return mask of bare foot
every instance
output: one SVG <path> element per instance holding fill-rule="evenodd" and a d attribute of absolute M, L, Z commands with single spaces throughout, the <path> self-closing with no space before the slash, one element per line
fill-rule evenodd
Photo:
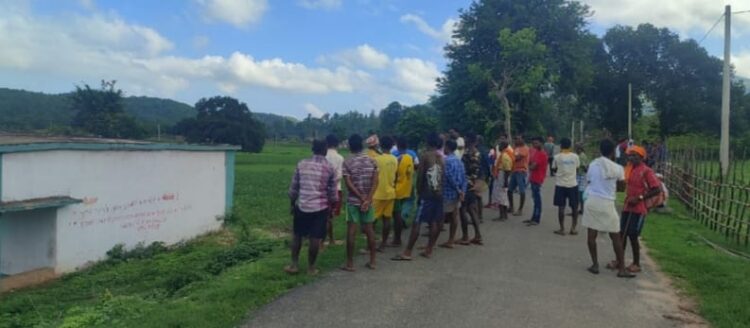
<path fill-rule="evenodd" d="M 598 275 L 600 273 L 599 268 L 597 265 L 592 265 L 591 267 L 587 268 L 588 271 L 593 274 Z"/>
<path fill-rule="evenodd" d="M 371 270 L 376 270 L 376 268 L 375 264 L 369 263 L 369 262 L 365 264 L 365 267 Z"/>
<path fill-rule="evenodd" d="M 316 268 L 310 268 L 307 273 L 308 273 L 309 276 L 317 276 L 320 272 L 320 270 Z"/>
<path fill-rule="evenodd" d="M 299 269 L 295 266 L 291 265 L 289 265 L 284 268 L 284 272 L 288 273 L 293 275 L 299 273 Z"/>
<path fill-rule="evenodd" d="M 562 236 L 565 236 L 566 234 L 564 230 L 555 230 L 554 233 Z"/>
<path fill-rule="evenodd" d="M 421 252 L 419 255 L 425 258 L 430 259 L 432 255 L 430 254 L 432 253 L 429 253 L 425 251 L 426 252 Z"/>
<path fill-rule="evenodd" d="M 343 271 L 351 272 L 355 272 L 357 270 L 352 266 L 344 265 L 346 266 L 342 266 L 340 269 Z"/>
<path fill-rule="evenodd" d="M 439 247 L 444 248 L 451 249 L 455 248 L 454 247 L 452 242 L 445 242 L 447 243 L 440 244 Z"/>

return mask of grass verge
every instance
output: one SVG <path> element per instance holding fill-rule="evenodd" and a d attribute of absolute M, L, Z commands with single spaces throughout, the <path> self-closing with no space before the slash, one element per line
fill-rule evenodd
<path fill-rule="evenodd" d="M 672 201 L 675 212 L 671 214 L 663 214 L 653 213 L 649 215 L 643 234 L 651 255 L 656 259 L 663 271 L 673 277 L 678 287 L 698 300 L 701 315 L 717 328 L 742 327 L 750 327 L 750 261 L 721 252 L 708 245 L 701 237 L 725 248 L 748 253 L 748 249 L 728 242 L 720 235 L 708 229 L 695 220 L 689 219 L 689 215 L 683 205 Z"/>

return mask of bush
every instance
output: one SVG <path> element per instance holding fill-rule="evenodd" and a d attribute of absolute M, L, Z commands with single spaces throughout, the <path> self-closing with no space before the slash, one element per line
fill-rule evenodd
<path fill-rule="evenodd" d="M 138 243 L 135 248 L 129 251 L 125 249 L 125 245 L 120 243 L 116 245 L 106 253 L 107 257 L 106 263 L 114 263 L 125 262 L 131 259 L 145 259 L 150 258 L 160 253 L 166 252 L 168 249 L 163 242 L 154 242 L 147 246 L 142 243 Z"/>

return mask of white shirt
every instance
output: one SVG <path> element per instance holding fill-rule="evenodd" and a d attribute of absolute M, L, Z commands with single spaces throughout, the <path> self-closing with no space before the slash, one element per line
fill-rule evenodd
<path fill-rule="evenodd" d="M 577 169 L 580 165 L 580 160 L 577 154 L 570 152 L 563 152 L 565 153 L 560 153 L 554 156 L 554 159 L 552 164 L 553 168 L 557 168 L 556 177 L 556 185 L 562 187 L 569 188 L 576 187 L 577 185 L 576 175 Z"/>
<path fill-rule="evenodd" d="M 462 160 L 465 149 L 465 142 L 464 138 L 460 137 L 456 139 L 457 148 L 454 153 L 460 160 L 461 158 Z"/>
<path fill-rule="evenodd" d="M 341 180 L 342 182 L 342 170 L 344 159 L 337 151 L 336 149 L 328 149 L 326 157 L 329 163 L 333 166 L 335 173 L 337 181 L 339 181 L 337 188 L 338 192 L 342 190 Z"/>
<path fill-rule="evenodd" d="M 624 180 L 624 171 L 623 167 L 604 157 L 600 157 L 592 162 L 589 166 L 587 177 L 588 185 L 586 191 L 590 196 L 592 195 L 597 197 L 614 201 L 616 198 L 616 184 L 618 180 Z M 603 172 L 602 165 L 609 166 L 610 169 L 615 170 L 610 178 L 607 178 Z"/>

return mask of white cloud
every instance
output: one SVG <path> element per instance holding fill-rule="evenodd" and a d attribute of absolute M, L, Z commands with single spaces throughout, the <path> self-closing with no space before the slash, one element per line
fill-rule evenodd
<path fill-rule="evenodd" d="M 742 52 L 736 55 L 737 56 L 732 56 L 731 61 L 735 68 L 737 75 L 746 78 L 750 78 L 750 51 L 745 51 L 747 52 Z M 747 85 L 748 89 L 750 89 L 750 85 Z"/>
<path fill-rule="evenodd" d="M 312 116 L 312 117 L 316 118 L 320 118 L 326 114 L 325 112 L 313 104 L 309 103 L 305 103 L 307 104 L 304 104 L 304 110 Z"/>
<path fill-rule="evenodd" d="M 198 35 L 200 36 L 195 36 L 192 41 L 193 47 L 196 49 L 205 49 L 210 43 L 210 38 L 204 35 Z"/>
<path fill-rule="evenodd" d="M 41 74 L 69 79 L 73 83 L 80 81 L 97 81 L 101 79 L 117 79 L 121 88 L 129 93 L 147 94 L 168 97 L 189 87 L 193 81 L 214 83 L 220 90 L 231 93 L 245 87 L 262 87 L 299 93 L 315 93 L 352 92 L 368 83 L 370 76 L 365 72 L 341 66 L 334 68 L 316 68 L 297 63 L 287 62 L 279 58 L 260 60 L 236 51 L 229 56 L 206 56 L 199 58 L 180 57 L 166 54 L 173 46 L 171 42 L 152 29 L 128 23 L 116 17 L 98 15 L 55 18 L 35 16 L 17 8 L 13 11 L 4 11 L 0 16 L 0 71 L 10 71 Z"/>
<path fill-rule="evenodd" d="M 416 58 L 395 58 L 393 64 L 396 86 L 399 87 L 410 96 L 416 100 L 424 102 L 435 92 L 438 77 L 440 76 L 440 72 L 435 64 L 431 62 Z"/>
<path fill-rule="evenodd" d="M 448 43 L 452 42 L 453 38 L 453 31 L 458 23 L 458 20 L 451 18 L 447 19 L 439 29 L 434 28 L 427 23 L 424 19 L 419 16 L 412 14 L 408 14 L 401 16 L 400 21 L 406 24 L 414 24 L 419 31 L 437 40 Z"/>
<path fill-rule="evenodd" d="M 85 9 L 90 10 L 92 10 L 96 9 L 96 5 L 94 0 L 78 0 L 79 4 Z"/>
<path fill-rule="evenodd" d="M 319 61 L 324 63 L 329 61 L 333 61 L 347 66 L 348 67 L 355 67 L 362 66 L 369 69 L 384 69 L 390 64 L 390 58 L 386 54 L 379 51 L 368 44 L 364 44 L 353 49 L 349 49 L 333 55 L 322 57 Z"/>
<path fill-rule="evenodd" d="M 264 14 L 268 9 L 268 4 L 267 0 L 196 0 L 204 12 L 206 18 L 212 20 L 216 20 L 228 23 L 239 28 L 243 28 L 255 23 L 259 22 Z"/>
<path fill-rule="evenodd" d="M 300 0 L 299 3 L 302 6 L 309 9 L 321 9 L 330 10 L 340 8 L 342 5 L 342 0 Z"/>
<path fill-rule="evenodd" d="M 710 1 L 702 0 L 636 0 L 622 1 L 600 0 L 581 0 L 588 4 L 594 12 L 592 20 L 606 26 L 614 24 L 637 25 L 641 23 L 651 23 L 660 27 L 667 27 L 675 30 L 684 35 L 691 31 L 701 33 L 707 32 L 724 12 L 724 5 L 733 2 L 729 0 Z M 750 15 L 733 15 L 733 30 L 738 31 L 750 31 Z M 738 1 L 734 1 L 735 5 L 734 10 L 746 10 L 750 3 L 744 1 L 747 5 L 741 8 Z M 722 31 L 722 24 L 716 28 L 716 32 Z"/>

